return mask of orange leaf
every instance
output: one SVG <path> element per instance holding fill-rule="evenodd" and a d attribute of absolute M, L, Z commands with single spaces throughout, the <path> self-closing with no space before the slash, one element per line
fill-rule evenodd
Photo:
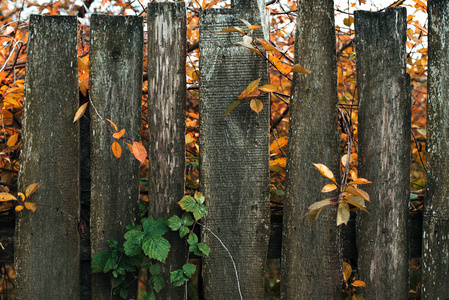
<path fill-rule="evenodd" d="M 114 123 L 109 119 L 106 118 L 106 120 L 112 124 L 116 132 L 118 131 L 118 127 L 114 124 L 116 123 Z"/>
<path fill-rule="evenodd" d="M 266 92 L 273 92 L 277 91 L 278 87 L 277 85 L 273 84 L 266 84 L 264 85 L 260 87 L 259 86 L 259 90 Z"/>
<path fill-rule="evenodd" d="M 15 200 L 17 200 L 17 198 L 11 194 L 5 192 L 1 192 L 0 195 L 0 202 Z"/>
<path fill-rule="evenodd" d="M 349 183 L 350 185 L 363 184 L 368 184 L 373 183 L 369 181 L 366 179 L 362 178 L 358 178 L 354 180 Z"/>
<path fill-rule="evenodd" d="M 119 132 L 117 132 L 113 134 L 113 137 L 116 139 L 120 139 L 125 133 L 125 129 L 123 129 Z"/>
<path fill-rule="evenodd" d="M 34 212 L 36 211 L 37 205 L 34 203 L 28 202 L 24 202 L 24 204 L 25 208 Z"/>
<path fill-rule="evenodd" d="M 89 102 L 87 102 L 85 103 L 79 107 L 79 108 L 76 113 L 74 118 L 73 123 L 79 120 L 84 113 L 85 113 L 87 106 Z"/>
<path fill-rule="evenodd" d="M 324 193 L 333 191 L 337 189 L 337 186 L 334 184 L 328 184 L 324 186 L 321 191 L 322 192 Z"/>
<path fill-rule="evenodd" d="M 349 263 L 343 262 L 343 270 L 344 280 L 347 281 L 351 275 L 352 273 L 352 268 Z"/>
<path fill-rule="evenodd" d="M 262 109 L 263 109 L 263 105 L 262 101 L 261 101 L 258 99 L 252 99 L 250 103 L 250 108 L 258 114 L 259 114 Z"/>
<path fill-rule="evenodd" d="M 267 51 L 273 51 L 277 50 L 272 44 L 267 41 L 263 39 L 258 39 L 258 40 L 265 49 Z"/>
<path fill-rule="evenodd" d="M 259 84 L 259 83 L 261 79 L 261 78 L 258 79 L 253 81 L 247 86 L 246 90 L 246 94 L 249 95 L 256 89 Z"/>
<path fill-rule="evenodd" d="M 276 154 L 278 149 L 283 147 L 287 144 L 288 140 L 288 138 L 286 137 L 282 137 L 277 140 L 273 141 L 270 146 L 270 153 L 272 153 Z"/>
<path fill-rule="evenodd" d="M 249 29 L 249 30 L 258 29 L 263 28 L 257 25 L 252 25 Z"/>
<path fill-rule="evenodd" d="M 120 144 L 116 141 L 114 141 L 111 147 L 113 153 L 116 158 L 120 158 L 121 156 L 122 150 Z"/>
<path fill-rule="evenodd" d="M 15 207 L 15 211 L 17 212 L 21 212 L 19 211 L 23 210 L 24 206 L 20 205 L 18 205 Z"/>
<path fill-rule="evenodd" d="M 6 143 L 8 147 L 11 147 L 15 145 L 18 139 L 19 135 L 18 133 L 16 134 L 15 134 L 9 137 L 7 143 Z"/>
<path fill-rule="evenodd" d="M 347 186 L 345 189 L 345 191 L 350 193 L 354 195 L 354 196 L 358 196 L 362 198 L 367 201 L 370 201 L 369 194 L 366 192 L 360 189 L 352 187 L 353 186 Z"/>
<path fill-rule="evenodd" d="M 133 144 L 133 148 L 132 152 L 136 159 L 137 159 L 142 163 L 144 163 L 147 156 L 147 152 L 144 146 L 139 142 L 134 141 Z"/>
<path fill-rule="evenodd" d="M 336 181 L 332 172 L 330 171 L 328 167 L 322 164 L 317 164 L 313 163 L 314 166 L 319 170 L 322 175 L 331 180 L 335 183 L 336 183 Z"/>
<path fill-rule="evenodd" d="M 238 27 L 234 27 L 232 28 L 226 28 L 221 30 L 220 32 L 237 32 L 245 36 L 246 34 L 244 30 Z"/>
<path fill-rule="evenodd" d="M 286 158 L 284 157 L 282 158 L 280 158 L 273 160 L 270 161 L 270 166 L 274 166 L 276 165 L 280 166 L 284 168 L 286 168 Z"/>
<path fill-rule="evenodd" d="M 351 284 L 352 286 L 357 287 L 366 287 L 366 283 L 364 281 L 360 280 L 356 280 L 352 283 Z"/>
<path fill-rule="evenodd" d="M 79 56 L 78 61 L 78 66 L 79 70 L 81 70 L 85 72 L 88 72 L 89 70 L 88 66 L 89 64 L 89 57 L 87 56 L 85 56 L 81 58 Z"/>
<path fill-rule="evenodd" d="M 310 74 L 311 72 L 311 71 L 306 69 L 299 64 L 295 64 L 292 69 L 292 72 L 302 73 L 306 74 Z"/>
<path fill-rule="evenodd" d="M 252 92 L 250 93 L 252 94 L 247 94 L 246 88 L 238 97 L 239 100 L 244 100 L 256 98 L 260 96 L 261 94 L 259 90 L 257 89 Z"/>
<path fill-rule="evenodd" d="M 30 185 L 29 185 L 26 190 L 25 194 L 27 198 L 34 193 L 37 189 L 39 185 L 39 183 L 34 183 Z"/>

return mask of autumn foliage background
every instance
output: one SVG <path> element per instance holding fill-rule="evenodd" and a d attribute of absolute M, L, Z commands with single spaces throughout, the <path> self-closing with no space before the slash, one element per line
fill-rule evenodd
<path fill-rule="evenodd" d="M 17 177 L 20 161 L 23 98 L 28 36 L 28 23 L 30 13 L 57 15 L 79 15 L 78 52 L 80 99 L 87 99 L 89 88 L 88 82 L 89 72 L 88 66 L 89 56 L 89 21 L 92 13 L 147 16 L 145 11 L 148 1 L 140 0 L 85 0 L 38 1 L 24 0 L 20 1 L 0 0 L 0 102 L 1 106 L 0 123 L 0 191 L 17 195 Z M 426 1 L 418 0 L 381 1 L 355 0 L 336 1 L 335 5 L 336 27 L 336 47 L 338 70 L 338 91 L 340 115 L 339 120 L 342 159 L 345 159 L 347 140 L 352 138 L 354 146 L 349 155 L 351 162 L 350 176 L 356 176 L 357 148 L 357 126 L 358 122 L 353 15 L 355 9 L 383 10 L 388 6 L 404 6 L 408 7 L 407 52 L 407 71 L 410 75 L 413 87 L 412 96 L 412 135 L 410 139 L 412 147 L 412 155 L 410 183 L 416 197 L 411 201 L 410 211 L 418 211 L 422 209 L 422 190 L 425 184 L 426 136 L 427 68 L 427 12 Z M 269 109 L 271 118 L 271 206 L 274 215 L 282 213 L 284 182 L 287 150 L 288 110 L 292 73 L 293 55 L 297 1 L 291 0 L 271 0 L 266 3 L 271 15 L 271 27 L 270 42 L 280 51 L 269 51 L 271 82 L 279 87 L 271 96 Z M 198 183 L 198 141 L 199 137 L 198 118 L 198 71 L 198 12 L 202 9 L 225 7 L 230 7 L 230 1 L 214 0 L 186 0 L 188 54 L 186 67 L 187 77 L 186 155 L 187 159 L 186 189 L 195 190 Z M 148 149 L 147 96 L 148 92 L 146 58 L 144 62 L 142 109 L 142 123 L 141 140 Z M 7 278 L 14 278 L 13 269 L 7 265 L 1 265 L 3 279 L 1 288 L 3 292 L 11 288 Z M 14 213 L 17 202 L 0 202 L 0 218 Z M 148 177 L 148 158 L 141 166 L 141 177 Z M 148 200 L 143 192 L 141 198 Z M 349 123 L 349 131 L 345 123 Z M 419 282 L 415 288 L 419 290 Z M 269 284 L 275 285 L 276 280 Z"/>

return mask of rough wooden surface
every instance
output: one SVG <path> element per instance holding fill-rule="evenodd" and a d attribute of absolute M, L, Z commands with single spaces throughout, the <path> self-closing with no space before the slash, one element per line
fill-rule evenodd
<path fill-rule="evenodd" d="M 139 163 L 121 140 L 120 143 L 122 147 L 122 156 L 118 159 L 114 157 L 111 148 L 114 139 L 112 135 L 114 128 L 104 118 L 110 119 L 121 129 L 126 129 L 125 136 L 136 141 L 140 139 L 143 49 L 143 33 L 142 18 L 131 16 L 111 16 L 93 15 L 91 21 L 90 72 L 90 87 L 91 99 L 96 110 L 91 106 L 91 126 L 92 130 L 91 169 L 92 178 L 91 189 L 91 250 L 93 255 L 101 251 L 108 250 L 108 240 L 118 240 L 121 244 L 124 240 L 125 226 L 135 219 L 135 211 L 137 207 L 139 194 Z M 100 273 L 92 275 L 92 299 L 109 299 L 110 285 L 108 276 Z"/>
<path fill-rule="evenodd" d="M 169 218 L 174 215 L 182 216 L 182 211 L 177 203 L 184 197 L 185 175 L 185 125 L 186 103 L 186 18 L 185 3 L 149 3 L 148 12 L 148 76 L 149 129 L 150 131 L 149 146 L 149 214 L 156 218 Z M 170 272 L 181 268 L 187 261 L 188 248 L 184 239 L 180 239 L 178 232 L 170 232 L 167 237 L 171 245 L 170 253 L 162 270 L 165 275 L 166 287 L 160 291 L 157 297 L 161 299 L 185 299 L 186 286 L 174 287 L 169 283 Z"/>
<path fill-rule="evenodd" d="M 449 1 L 428 0 L 429 22 L 429 62 L 427 122 L 428 137 L 427 146 L 427 169 L 426 196 L 423 227 L 422 289 L 422 299 L 443 299 L 449 296 L 449 204 L 448 200 L 449 194 L 449 147 L 449 133 L 447 129 L 449 122 L 449 83 L 448 79 L 449 65 L 449 48 L 447 44 L 449 40 L 449 27 L 447 21 L 449 17 Z"/>
<path fill-rule="evenodd" d="M 292 97 L 290 109 L 289 137 L 286 188 L 284 207 L 281 283 L 281 299 L 298 299 L 299 294 L 301 299 L 340 299 L 341 279 L 341 269 L 338 256 L 336 209 L 329 207 L 322 212 L 313 226 L 309 227 L 305 215 L 310 205 L 330 196 L 321 194 L 322 187 L 331 182 L 321 175 L 312 163 L 323 163 L 331 169 L 338 181 L 339 175 L 339 139 L 337 127 L 337 94 L 334 16 L 333 1 L 323 0 L 316 1 L 300 0 L 298 6 L 298 12 L 295 51 L 295 62 L 310 70 L 311 74 L 294 74 L 292 86 Z"/>
<path fill-rule="evenodd" d="M 405 8 L 395 8 L 380 12 L 355 11 L 355 21 L 357 64 L 357 87 L 359 99 L 359 176 L 374 182 L 362 187 L 370 195 L 371 203 L 366 204 L 371 215 L 359 211 L 357 219 L 358 273 L 358 279 L 365 281 L 367 286 L 360 293 L 367 299 L 408 299 L 408 289 L 409 256 L 408 252 L 409 236 L 410 154 L 411 118 L 410 80 L 406 71 L 406 31 L 407 25 Z"/>
<path fill-rule="evenodd" d="M 267 63 L 250 51 L 235 43 L 243 40 L 239 33 L 219 33 L 223 28 L 245 25 L 237 19 L 242 18 L 254 24 L 260 24 L 261 20 L 254 11 L 246 12 L 230 9 L 201 10 L 200 17 L 200 174 L 201 190 L 204 194 L 209 211 L 205 223 L 223 242 L 234 257 L 238 271 L 243 299 L 262 299 L 264 291 L 264 270 L 267 253 L 269 234 L 269 104 L 267 98 L 261 98 L 264 108 L 258 116 L 251 108 L 246 100 L 226 116 L 221 118 L 227 108 L 247 86 L 251 81 L 261 78 L 261 85 L 268 82 Z M 235 274 L 230 257 L 217 240 L 208 231 L 203 230 L 202 239 L 211 248 L 210 255 L 203 260 L 204 299 L 240 299 Z M 264 17 L 262 24 L 268 22 Z"/>
<path fill-rule="evenodd" d="M 27 53 L 26 77 L 21 154 L 21 166 L 19 176 L 19 191 L 24 191 L 29 184 L 40 183 L 37 192 L 30 197 L 29 201 L 54 207 L 39 206 L 34 214 L 26 209 L 17 214 L 15 249 L 16 299 L 79 299 L 79 246 L 78 219 L 80 203 L 79 198 L 79 124 L 71 122 L 78 107 L 77 27 L 77 19 L 73 16 L 41 16 L 33 15 L 30 20 L 30 34 Z M 49 68 L 45 66 L 57 66 L 57 68 Z"/>

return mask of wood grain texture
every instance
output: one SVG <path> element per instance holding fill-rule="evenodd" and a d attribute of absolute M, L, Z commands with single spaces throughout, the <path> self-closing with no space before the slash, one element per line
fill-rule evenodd
<path fill-rule="evenodd" d="M 312 163 L 321 163 L 330 168 L 339 182 L 339 139 L 337 127 L 337 93 L 334 18 L 333 1 L 323 0 L 316 1 L 302 0 L 298 3 L 298 12 L 295 51 L 295 62 L 310 70 L 312 74 L 303 74 L 295 73 L 292 84 L 292 97 L 290 107 L 289 136 L 286 187 L 284 206 L 281 283 L 281 299 L 340 299 L 341 277 L 341 267 L 338 257 L 338 229 L 336 225 L 336 209 L 329 207 L 324 209 L 315 223 L 310 227 L 305 216 L 311 204 L 337 194 L 325 195 L 321 194 L 321 187 L 331 182 L 321 175 Z"/>
<path fill-rule="evenodd" d="M 143 33 L 142 18 L 131 16 L 115 16 L 93 15 L 91 21 L 90 70 L 90 86 L 91 100 L 96 109 L 91 108 L 91 126 L 92 130 L 91 141 L 91 215 L 90 219 L 91 231 L 91 250 L 93 255 L 101 251 L 108 250 L 108 240 L 117 240 L 119 244 L 124 242 L 125 226 L 135 219 L 135 211 L 137 207 L 139 194 L 139 163 L 121 140 L 122 155 L 119 159 L 115 158 L 111 150 L 111 145 L 115 139 L 111 136 L 115 129 L 104 118 L 110 119 L 121 129 L 126 129 L 125 135 L 130 139 L 139 141 L 140 137 L 142 88 L 143 42 Z M 109 277 L 102 274 L 92 274 L 92 299 L 109 299 L 110 289 Z M 133 291 L 130 296 L 137 292 Z"/>
<path fill-rule="evenodd" d="M 178 204 L 184 195 L 185 179 L 185 133 L 186 99 L 186 10 L 184 2 L 179 3 L 151 3 L 148 7 L 148 74 L 149 129 L 150 131 L 149 146 L 149 214 L 156 218 L 169 218 L 174 215 L 182 216 L 182 211 Z M 174 287 L 169 284 L 170 272 L 181 268 L 187 261 L 188 248 L 184 239 L 180 238 L 178 232 L 168 232 L 167 237 L 171 245 L 170 253 L 165 263 L 162 267 L 162 274 L 165 274 L 166 287 L 160 291 L 157 297 L 161 299 L 185 299 L 186 286 Z"/>
<path fill-rule="evenodd" d="M 428 134 L 427 149 L 427 170 L 426 193 L 423 228 L 422 284 L 422 299 L 443 299 L 449 296 L 449 204 L 448 200 L 449 194 L 449 147 L 449 134 L 448 130 L 449 118 L 449 48 L 447 44 L 449 40 L 449 27 L 447 21 L 449 17 L 449 2 L 432 0 L 428 2 L 429 28 L 429 59 L 428 64 L 429 72 L 428 83 L 427 130 Z"/>
<path fill-rule="evenodd" d="M 45 16 L 33 15 L 30 20 L 30 33 L 27 53 L 27 57 L 22 139 L 19 180 L 19 191 L 24 191 L 29 184 L 40 183 L 37 192 L 30 197 L 29 201 L 45 205 L 49 205 L 54 208 L 39 206 L 34 214 L 26 209 L 17 214 L 15 249 L 16 299 L 79 299 L 79 234 L 77 230 L 80 204 L 79 189 L 79 125 L 72 121 L 78 106 L 77 28 L 77 17 Z"/>
<path fill-rule="evenodd" d="M 366 204 L 371 215 L 359 211 L 357 218 L 358 274 L 358 279 L 365 281 L 367 287 L 360 292 L 367 299 L 408 299 L 409 245 L 410 149 L 411 125 L 411 109 L 410 80 L 406 70 L 406 29 L 407 25 L 405 8 L 395 8 L 380 12 L 356 11 L 355 18 L 357 65 L 357 87 L 359 98 L 359 176 L 374 182 L 362 187 L 370 195 L 371 203 Z"/>
<path fill-rule="evenodd" d="M 258 116 L 251 108 L 246 100 L 226 116 L 221 118 L 227 108 L 247 86 L 251 81 L 261 78 L 261 85 L 268 82 L 267 63 L 250 51 L 235 43 L 243 39 L 239 33 L 218 33 L 222 29 L 235 26 L 243 26 L 239 18 L 247 20 L 253 24 L 266 24 L 267 18 L 261 18 L 253 11 L 245 11 L 225 9 L 213 9 L 200 12 L 200 176 L 201 190 L 205 196 L 209 212 L 204 222 L 223 242 L 230 251 L 236 261 L 242 291 L 243 299 L 262 299 L 264 292 L 264 270 L 267 253 L 270 226 L 269 218 L 269 103 L 267 98 L 261 98 L 264 107 Z M 204 295 L 206 299 L 240 299 L 233 267 L 228 254 L 217 240 L 207 231 L 203 230 L 202 240 L 211 247 L 210 256 L 203 259 Z"/>

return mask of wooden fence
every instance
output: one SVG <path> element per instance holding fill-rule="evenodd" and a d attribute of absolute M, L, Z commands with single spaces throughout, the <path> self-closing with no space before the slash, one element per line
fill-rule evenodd
<path fill-rule="evenodd" d="M 345 245 L 341 254 L 342 236 L 355 246 L 354 227 L 335 227 L 335 210 L 325 209 L 314 226 L 309 227 L 304 216 L 309 205 L 322 199 L 321 188 L 327 182 L 311 163 L 325 163 L 335 174 L 339 174 L 338 110 L 333 2 L 326 0 L 299 0 L 294 60 L 312 72 L 308 75 L 295 73 L 292 84 L 286 190 L 282 235 L 276 223 L 270 227 L 269 200 L 269 129 L 268 98 L 263 98 L 264 110 L 258 115 L 242 104 L 223 119 L 223 113 L 250 81 L 261 77 L 265 84 L 269 80 L 267 63 L 250 51 L 236 44 L 242 37 L 237 33 L 218 33 L 221 29 L 240 25 L 239 17 L 262 26 L 260 36 L 268 37 L 268 19 L 263 1 L 234 0 L 231 9 L 213 9 L 200 11 L 200 182 L 209 210 L 204 224 L 217 234 L 235 258 L 243 299 L 262 299 L 266 255 L 281 257 L 281 299 L 339 299 L 342 285 L 341 258 L 355 258 L 353 249 Z M 32 16 L 30 21 L 19 182 L 19 191 L 31 183 L 40 182 L 39 190 L 30 201 L 61 208 L 57 211 L 39 209 L 36 213 L 18 212 L 15 240 L 16 299 L 109 299 L 109 282 L 103 274 L 89 275 L 90 256 L 106 249 L 109 238 L 123 241 L 124 227 L 135 215 L 138 196 L 138 163 L 127 150 L 118 161 L 109 150 L 113 139 L 103 123 L 106 117 L 125 128 L 128 136 L 137 140 L 140 134 L 143 45 L 142 19 L 138 17 L 92 15 L 90 34 L 90 115 L 79 123 L 71 123 L 79 106 L 76 17 Z M 392 8 L 382 12 L 355 12 L 359 111 L 359 175 L 374 182 L 368 189 L 371 198 L 370 213 L 357 215 L 358 278 L 368 285 L 359 292 L 368 299 L 407 299 L 410 251 L 419 257 L 422 225 L 409 217 L 410 129 L 410 80 L 406 72 L 406 8 Z M 150 213 L 155 217 L 166 217 L 179 211 L 176 204 L 184 194 L 185 144 L 185 94 L 186 24 L 184 3 L 151 3 L 148 8 L 148 65 L 150 140 L 149 154 L 150 166 Z M 449 15 L 449 1 L 429 1 L 429 52 L 428 173 L 422 241 L 422 299 L 443 299 L 449 296 L 449 209 L 448 202 L 449 170 L 449 100 L 447 76 L 449 69 L 449 29 L 445 23 Z M 201 238 L 211 247 L 210 256 L 203 259 L 202 274 L 205 299 L 240 299 L 231 262 L 221 245 L 206 231 Z M 171 236 L 173 256 L 165 264 L 166 270 L 178 269 L 186 260 L 186 246 Z M 90 202 L 90 239 L 80 238 L 79 226 L 80 207 Z M 2 233 L 1 241 L 8 251 L 1 252 L 1 261 L 11 261 L 11 230 Z M 163 289 L 160 299 L 184 299 L 185 288 Z"/>

